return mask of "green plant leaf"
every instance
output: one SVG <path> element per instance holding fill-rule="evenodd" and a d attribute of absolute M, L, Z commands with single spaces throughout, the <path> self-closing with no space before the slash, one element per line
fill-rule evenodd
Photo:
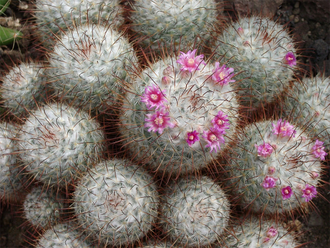
<path fill-rule="evenodd" d="M 14 41 L 22 38 L 23 34 L 22 32 L 8 28 L 7 28 L 0 26 L 0 45 L 9 45 L 13 43 Z"/>
<path fill-rule="evenodd" d="M 4 14 L 4 13 L 9 5 L 11 1 L 12 0 L 0 0 L 0 15 Z"/>

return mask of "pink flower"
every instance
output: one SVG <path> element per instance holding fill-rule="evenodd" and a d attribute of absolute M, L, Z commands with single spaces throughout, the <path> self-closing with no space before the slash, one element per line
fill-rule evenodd
<path fill-rule="evenodd" d="M 230 80 L 234 75 L 234 73 L 231 73 L 235 70 L 232 68 L 227 68 L 226 65 L 219 67 L 219 62 L 216 62 L 215 65 L 215 70 L 213 71 L 212 78 L 213 81 L 223 86 L 224 85 L 229 84 L 227 83 L 235 82 L 235 80 Z"/>
<path fill-rule="evenodd" d="M 313 198 L 317 196 L 317 191 L 315 187 L 311 185 L 306 184 L 305 188 L 301 191 L 303 191 L 303 193 L 302 197 L 305 198 L 305 202 L 307 202 L 311 200 Z"/>
<path fill-rule="evenodd" d="M 279 119 L 276 125 L 274 124 L 272 124 L 274 129 L 273 130 L 273 134 L 278 135 L 280 135 L 282 137 L 288 136 L 289 137 L 295 137 L 296 130 L 295 132 L 294 127 L 294 126 L 290 124 L 286 121 L 282 122 L 282 119 Z"/>
<path fill-rule="evenodd" d="M 177 59 L 177 63 L 181 64 L 182 66 L 180 70 L 182 71 L 189 70 L 187 71 L 192 72 L 198 70 L 199 70 L 199 65 L 202 64 L 206 64 L 203 60 L 204 56 L 203 54 L 196 56 L 195 55 L 197 49 L 196 49 L 192 51 L 189 50 L 186 54 L 182 52 L 180 52 L 181 54 L 178 60 Z"/>
<path fill-rule="evenodd" d="M 276 230 L 273 226 L 269 228 L 266 235 L 268 236 L 266 237 L 272 238 L 276 236 L 278 232 L 277 229 Z"/>
<path fill-rule="evenodd" d="M 273 151 L 273 147 L 268 143 L 266 143 L 264 142 L 263 144 L 258 146 L 256 144 L 255 147 L 257 148 L 258 156 L 267 157 L 271 155 Z"/>
<path fill-rule="evenodd" d="M 199 141 L 199 135 L 197 131 L 195 130 L 192 132 L 188 132 L 187 134 L 187 138 L 186 140 L 189 146 L 193 145 L 195 142 Z"/>
<path fill-rule="evenodd" d="M 145 92 L 141 97 L 141 102 L 144 102 L 146 105 L 148 109 L 150 109 L 154 107 L 156 107 L 156 109 L 163 106 L 164 102 L 166 102 L 167 101 L 165 97 L 165 90 L 161 91 L 158 86 L 154 85 L 152 86 L 150 86 L 146 87 Z"/>
<path fill-rule="evenodd" d="M 313 149 L 313 153 L 316 158 L 320 158 L 321 160 L 325 160 L 325 157 L 327 154 L 324 150 L 323 142 L 316 140 L 315 145 L 311 148 Z"/>
<path fill-rule="evenodd" d="M 284 200 L 287 199 L 289 199 L 292 195 L 293 194 L 292 190 L 293 189 L 289 186 L 282 188 L 281 193 Z"/>
<path fill-rule="evenodd" d="M 263 188 L 264 187 L 267 191 L 271 188 L 274 188 L 276 185 L 276 181 L 279 179 L 275 178 L 274 178 L 270 176 L 266 176 L 264 179 L 263 183 L 261 184 Z"/>
<path fill-rule="evenodd" d="M 226 115 L 221 111 L 218 112 L 218 113 L 212 120 L 213 127 L 220 129 L 225 131 L 225 129 L 229 129 L 230 124 L 229 123 L 228 116 Z"/>
<path fill-rule="evenodd" d="M 172 127 L 176 126 L 172 123 L 171 124 L 169 114 L 168 112 L 164 113 L 163 110 L 159 110 L 161 111 L 158 111 L 153 114 L 149 114 L 145 115 L 148 117 L 144 120 L 148 123 L 145 123 L 145 127 L 149 127 L 148 132 L 153 131 L 153 132 L 157 132 L 157 131 L 161 134 L 166 127 L 174 128 Z"/>
<path fill-rule="evenodd" d="M 296 59 L 295 55 L 291 52 L 288 52 L 285 57 L 285 61 L 288 65 L 292 67 L 296 65 Z"/>
<path fill-rule="evenodd" d="M 223 139 L 224 130 L 219 129 L 211 127 L 210 130 L 206 131 L 203 132 L 203 137 L 206 141 L 208 144 L 204 147 L 209 147 L 211 148 L 210 152 L 214 151 L 213 150 L 214 148 L 215 152 L 217 152 L 219 148 L 220 151 L 220 144 L 225 142 L 224 137 Z"/>

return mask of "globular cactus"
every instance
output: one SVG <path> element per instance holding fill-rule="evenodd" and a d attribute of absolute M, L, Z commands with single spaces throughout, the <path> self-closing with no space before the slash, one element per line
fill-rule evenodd
<path fill-rule="evenodd" d="M 137 59 L 132 46 L 125 37 L 107 26 L 86 24 L 72 31 L 68 31 L 57 43 L 54 48 L 54 52 L 49 55 L 51 68 L 48 72 L 52 85 L 56 92 L 62 99 L 67 101 L 76 106 L 80 106 L 87 111 L 92 111 L 101 110 L 106 105 L 115 105 L 123 93 L 122 88 L 127 76 L 127 66 L 133 64 L 137 65 Z"/>
<path fill-rule="evenodd" d="M 16 145 L 15 138 L 16 140 L 16 127 L 10 124 L 1 122 L 0 125 L 0 200 L 4 202 L 7 201 L 15 201 L 20 200 L 20 194 L 22 189 L 24 189 L 24 182 L 23 177 L 18 166 L 19 162 L 17 158 Z"/>
<path fill-rule="evenodd" d="M 291 91 L 290 95 L 285 102 L 283 109 L 285 117 L 294 119 L 297 123 L 301 124 L 306 124 L 309 132 L 314 136 L 316 136 L 325 141 L 325 146 L 329 150 L 330 118 L 329 96 L 330 84 L 330 78 L 325 76 L 317 75 L 317 76 L 309 78 L 306 77 L 302 79 L 302 85 L 298 84 L 295 87 L 293 91 Z"/>
<path fill-rule="evenodd" d="M 55 191 L 51 190 L 47 190 L 40 186 L 38 187 L 34 187 L 27 195 L 24 201 L 23 206 L 23 210 L 25 219 L 31 224 L 35 227 L 41 229 L 47 229 L 48 227 L 55 226 L 59 222 L 61 213 L 63 212 L 64 206 L 63 202 L 60 196 Z"/>
<path fill-rule="evenodd" d="M 158 212 L 159 198 L 157 189 L 150 175 L 136 165 L 132 164 L 127 161 L 118 159 L 114 159 L 99 163 L 88 174 L 81 178 L 75 190 L 72 205 L 75 211 L 76 217 L 82 228 L 101 245 L 122 246 L 140 240 L 152 227 L 156 221 Z"/>
<path fill-rule="evenodd" d="M 96 162 L 99 161 L 104 149 L 104 134 L 100 127 L 99 123 L 85 112 L 63 104 L 50 104 L 32 112 L 21 129 L 19 137 L 18 148 L 20 156 L 23 162 L 23 166 L 27 171 L 31 178 L 39 180 L 48 185 L 63 187 L 70 183 L 78 177 Z"/>
<path fill-rule="evenodd" d="M 92 23 L 96 24 L 102 22 L 107 21 L 112 24 L 113 27 L 118 28 L 124 22 L 123 13 L 123 9 L 120 4 L 120 0 L 80 0 L 76 1 L 72 0 L 37 0 L 35 5 L 34 14 L 37 26 L 37 30 L 44 42 L 49 45 L 54 43 L 55 37 L 59 35 L 61 31 L 65 31 L 77 25 L 82 25 L 86 23 Z"/>
<path fill-rule="evenodd" d="M 133 10 L 130 18 L 132 22 L 132 30 L 137 33 L 137 38 L 144 47 L 148 47 L 159 52 L 159 46 L 171 46 L 192 47 L 193 43 L 202 39 L 207 40 L 210 36 L 209 34 L 211 27 L 217 23 L 217 3 L 213 0 L 184 0 L 168 1 L 156 0 L 152 1 L 144 0 L 138 0 L 131 4 Z"/>
<path fill-rule="evenodd" d="M 295 236 L 283 227 L 281 223 L 270 219 L 268 220 L 259 219 L 256 217 L 249 216 L 251 217 L 247 218 L 241 223 L 233 227 L 233 233 L 225 238 L 223 246 L 215 246 L 218 247 L 243 248 L 261 247 L 264 248 L 282 248 L 286 247 L 291 248 L 299 246 L 299 243 L 295 240 Z"/>
<path fill-rule="evenodd" d="M 224 233 L 229 221 L 230 213 L 230 205 L 226 195 L 220 186 L 216 185 L 210 178 L 204 176 L 199 179 L 189 178 L 184 178 L 180 179 L 168 187 L 161 209 L 161 224 L 168 237 L 175 241 L 174 243 L 184 247 L 200 247 L 209 246 L 213 243 L 219 240 L 220 235 Z"/>
<path fill-rule="evenodd" d="M 76 248 L 88 248 L 92 247 L 90 243 L 88 242 L 81 236 L 80 231 L 76 230 L 77 229 L 73 226 L 75 225 L 65 224 L 57 224 L 44 232 L 39 239 L 38 242 L 35 247 L 38 248 L 61 248 L 65 247 Z"/>
<path fill-rule="evenodd" d="M 295 69 L 297 69 L 296 52 L 294 46 L 294 42 L 285 28 L 267 18 L 252 17 L 250 18 L 241 18 L 236 22 L 229 25 L 224 29 L 223 33 L 216 37 L 215 46 L 215 53 L 220 56 L 224 56 L 230 66 L 240 72 L 236 77 L 235 87 L 237 88 L 240 98 L 242 104 L 249 109 L 256 108 L 262 104 L 271 102 L 282 92 L 289 86 L 289 81 L 293 78 Z"/>
<path fill-rule="evenodd" d="M 237 122 L 238 105 L 235 93 L 231 86 L 233 68 L 227 68 L 225 64 L 220 67 L 218 61 L 215 65 L 207 64 L 203 61 L 203 55 L 195 55 L 196 50 L 183 53 L 178 57 L 174 56 L 163 59 L 153 64 L 134 79 L 123 104 L 123 110 L 120 118 L 121 122 L 119 127 L 126 147 L 130 149 L 132 156 L 140 161 L 148 162 L 155 171 L 159 170 L 171 174 L 187 173 L 204 167 L 222 151 L 233 137 Z"/>
<path fill-rule="evenodd" d="M 313 141 L 308 137 L 308 133 L 304 132 L 303 128 L 295 127 L 285 120 L 280 119 L 276 121 L 262 121 L 245 127 L 239 136 L 237 142 L 237 146 L 233 148 L 228 158 L 228 181 L 235 191 L 234 193 L 240 201 L 242 207 L 258 213 L 274 214 L 287 212 L 305 206 L 313 198 L 317 196 L 317 189 L 322 172 L 322 167 L 321 160 L 325 160 L 326 152 L 324 151 L 323 142 L 318 140 Z"/>
<path fill-rule="evenodd" d="M 43 102 L 43 97 L 45 93 L 45 89 L 46 83 L 44 75 L 43 76 L 44 70 L 41 64 L 31 63 L 22 63 L 21 65 L 15 66 L 2 78 L 3 84 L 1 85 L 0 92 L 2 98 L 3 106 L 7 108 L 9 111 L 15 115 L 20 116 L 28 114 L 28 112 L 36 108 L 38 103 Z"/>

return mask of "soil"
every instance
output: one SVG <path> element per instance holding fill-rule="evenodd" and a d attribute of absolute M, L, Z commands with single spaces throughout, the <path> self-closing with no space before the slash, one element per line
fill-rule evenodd
<path fill-rule="evenodd" d="M 246 1 L 233 0 L 225 2 L 226 17 L 247 14 L 247 6 L 250 13 L 263 13 L 272 17 L 280 23 L 287 26 L 292 32 L 296 41 L 298 42 L 300 53 L 300 60 L 302 67 L 305 71 L 312 71 L 315 76 L 319 72 L 323 72 L 326 76 L 330 76 L 330 4 L 329 0 L 303 0 L 299 1 L 291 0 L 275 0 L 262 1 L 252 0 Z M 15 42 L 13 45 L 0 47 L 0 75 L 6 73 L 11 66 L 22 61 L 35 61 L 42 60 L 45 55 L 43 51 L 38 45 L 38 38 L 34 35 L 33 18 L 32 14 L 27 10 L 32 9 L 34 1 L 26 1 L 12 0 L 11 4 L 5 13 L 5 16 L 0 17 L 0 25 L 17 29 L 24 33 L 24 38 Z M 327 164 L 327 172 L 323 177 L 324 185 L 322 189 L 321 196 L 313 201 L 314 205 L 306 215 L 297 216 L 296 221 L 289 221 L 288 224 L 297 228 L 297 238 L 303 245 L 300 247 L 315 248 L 330 247 L 330 189 L 329 164 Z M 30 247 L 29 240 L 33 240 L 33 230 L 26 225 L 25 221 L 20 215 L 21 207 L 20 203 L 8 205 L 0 202 L 0 247 Z"/>

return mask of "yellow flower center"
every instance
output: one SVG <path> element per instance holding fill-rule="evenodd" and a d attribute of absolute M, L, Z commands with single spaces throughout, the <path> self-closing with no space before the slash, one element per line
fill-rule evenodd
<path fill-rule="evenodd" d="M 288 189 L 285 189 L 284 192 L 286 194 L 290 193 L 289 192 Z"/>
<path fill-rule="evenodd" d="M 305 192 L 306 194 L 310 194 L 311 192 L 308 188 Z"/>
<path fill-rule="evenodd" d="M 195 64 L 195 60 L 191 58 L 187 60 L 189 61 L 187 62 L 188 66 L 193 66 Z"/>
<path fill-rule="evenodd" d="M 211 133 L 210 137 L 209 137 L 212 142 L 216 140 L 217 139 L 216 135 L 212 134 Z"/>
<path fill-rule="evenodd" d="M 187 138 L 190 140 L 194 140 L 194 135 L 191 135 Z"/>
<path fill-rule="evenodd" d="M 286 131 L 287 129 L 287 127 L 283 126 L 282 128 L 281 126 L 281 131 Z"/>
<path fill-rule="evenodd" d="M 162 119 L 164 118 L 159 117 L 155 118 L 154 123 L 159 126 L 163 124 L 164 120 Z"/>
<path fill-rule="evenodd" d="M 292 57 L 288 57 L 288 61 L 289 59 L 290 61 L 294 59 Z"/>
<path fill-rule="evenodd" d="M 225 74 L 222 70 L 219 74 L 220 79 L 223 80 L 225 78 Z"/>
<path fill-rule="evenodd" d="M 218 125 L 222 125 L 224 122 L 220 119 L 218 119 L 217 123 Z"/>
<path fill-rule="evenodd" d="M 150 96 L 152 100 L 156 100 L 154 101 L 158 100 L 158 95 L 156 94 L 151 94 L 151 96 Z"/>

